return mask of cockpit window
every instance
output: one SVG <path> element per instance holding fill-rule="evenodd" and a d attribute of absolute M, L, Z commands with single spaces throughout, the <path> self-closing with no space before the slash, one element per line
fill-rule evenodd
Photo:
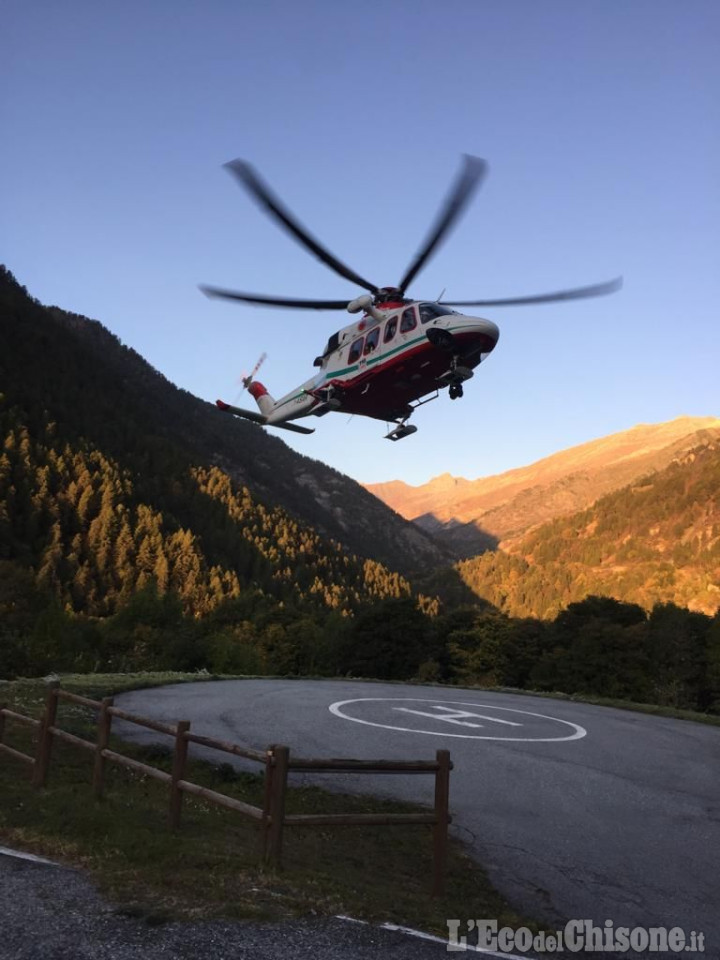
<path fill-rule="evenodd" d="M 414 329 L 417 325 L 415 310 L 414 306 L 408 308 L 403 311 L 400 327 L 400 332 L 405 333 Z"/>
<path fill-rule="evenodd" d="M 425 324 L 435 319 L 452 314 L 455 312 L 448 307 L 442 307 L 436 303 L 420 303 L 419 308 L 421 323 Z"/>
<path fill-rule="evenodd" d="M 328 354 L 336 350 L 339 345 L 339 341 L 340 333 L 336 332 L 330 337 L 326 348 L 325 353 Z"/>
<path fill-rule="evenodd" d="M 378 345 L 380 328 L 376 327 L 368 333 L 365 341 L 364 354 L 366 356 L 374 351 Z"/>
<path fill-rule="evenodd" d="M 385 343 L 389 343 L 394 338 L 397 328 L 398 317 L 395 315 L 390 318 L 386 323 L 383 341 Z"/>
<path fill-rule="evenodd" d="M 356 362 L 361 357 L 364 343 L 364 338 L 360 337 L 351 345 L 348 357 L 348 362 L 351 364 Z"/>

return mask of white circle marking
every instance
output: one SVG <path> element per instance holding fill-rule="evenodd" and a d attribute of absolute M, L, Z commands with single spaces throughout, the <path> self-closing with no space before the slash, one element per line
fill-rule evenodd
<path fill-rule="evenodd" d="M 569 721 L 537 713 L 487 704 L 481 704 L 462 701 L 442 701 L 425 698 L 358 698 L 353 700 L 337 701 L 329 706 L 329 711 L 337 717 L 366 725 L 397 731 L 466 739 L 495 740 L 509 742 L 560 742 L 581 739 L 587 735 L 586 729 Z M 510 712 L 551 721 L 571 727 L 574 731 L 571 735 L 562 737 L 503 737 L 450 733 L 443 730 L 430 731 L 390 725 L 357 718 L 343 713 L 341 708 L 351 704 L 365 702 L 426 703 L 444 703 Z"/>

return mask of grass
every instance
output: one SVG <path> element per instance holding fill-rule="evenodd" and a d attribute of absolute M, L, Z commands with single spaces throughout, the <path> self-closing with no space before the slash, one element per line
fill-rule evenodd
<path fill-rule="evenodd" d="M 237 814 L 184 795 L 182 828 L 174 835 L 168 828 L 168 789 L 154 780 L 108 763 L 104 800 L 94 801 L 91 786 L 93 755 L 56 740 L 47 788 L 35 791 L 29 783 L 29 767 L 12 758 L 0 755 L 0 837 L 3 843 L 86 869 L 122 913 L 156 924 L 180 917 L 185 919 L 219 917 L 272 920 L 311 914 L 326 916 L 341 913 L 372 921 L 391 921 L 447 935 L 446 917 L 496 917 L 500 925 L 539 927 L 514 912 L 490 884 L 482 868 L 467 856 L 460 844 L 451 840 L 445 896 L 431 898 L 432 829 L 424 826 L 381 827 L 285 828 L 284 869 L 276 873 L 261 865 L 258 827 Z M 343 796 L 309 786 L 289 789 L 287 812 L 406 812 L 417 808 L 376 798 Z M 192 760 L 185 778 L 261 807 L 263 786 L 261 776 L 237 771 L 227 763 L 216 765 Z M 146 674 L 121 676 L 105 675 L 63 677 L 62 687 L 93 699 L 140 687 L 203 678 L 185 674 Z M 47 686 L 39 679 L 0 684 L 0 700 L 18 712 L 40 717 Z M 95 727 L 91 712 L 82 706 L 60 702 L 58 724 L 72 733 L 94 741 Z M 113 743 L 115 750 L 169 771 L 170 750 Z M 7 720 L 4 741 L 29 754 L 34 753 L 31 730 Z M 429 777 L 427 796 L 433 795 Z"/>

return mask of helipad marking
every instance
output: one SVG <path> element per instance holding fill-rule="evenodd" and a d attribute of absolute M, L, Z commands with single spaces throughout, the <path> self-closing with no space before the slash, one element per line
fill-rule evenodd
<path fill-rule="evenodd" d="M 581 739 L 587 735 L 586 729 L 579 725 L 555 717 L 517 709 L 501 707 L 489 704 L 478 704 L 461 701 L 438 701 L 425 698 L 359 698 L 332 703 L 328 708 L 331 713 L 338 717 L 362 724 L 396 731 L 467 739 L 496 740 L 508 742 L 560 742 Z M 556 737 L 509 737 L 469 734 L 451 733 L 444 730 L 425 730 L 396 726 L 357 718 L 344 713 L 341 708 L 357 703 L 367 703 L 365 702 L 426 703 L 432 704 L 437 708 L 444 709 L 443 704 L 465 707 L 477 707 L 507 712 L 550 721 L 570 727 L 574 732 L 568 736 Z M 409 712 L 414 712 L 431 717 L 438 720 L 447 718 L 402 708 L 392 708 Z M 466 711 L 460 711 L 459 715 L 464 715 Z"/>
<path fill-rule="evenodd" d="M 440 720 L 464 726 L 475 728 L 480 728 L 484 726 L 483 724 L 469 722 L 466 718 L 472 717 L 510 726 L 518 727 L 523 725 L 522 724 L 468 711 L 457 710 L 438 704 L 434 704 L 434 709 L 448 711 L 444 714 L 435 714 L 424 711 L 415 710 L 404 707 L 397 707 L 393 708 L 395 711 L 408 713 Z"/>

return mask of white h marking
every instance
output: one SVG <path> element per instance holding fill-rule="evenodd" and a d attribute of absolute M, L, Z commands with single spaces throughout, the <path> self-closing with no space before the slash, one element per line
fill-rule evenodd
<path fill-rule="evenodd" d="M 445 721 L 451 723 L 473 728 L 481 728 L 485 724 L 475 723 L 463 718 L 473 718 L 486 720 L 515 727 L 523 725 L 522 724 L 501 719 L 495 717 L 452 708 L 437 704 L 432 706 L 435 711 L 445 711 L 445 714 L 434 713 L 402 707 L 395 707 L 394 710 Z"/>

